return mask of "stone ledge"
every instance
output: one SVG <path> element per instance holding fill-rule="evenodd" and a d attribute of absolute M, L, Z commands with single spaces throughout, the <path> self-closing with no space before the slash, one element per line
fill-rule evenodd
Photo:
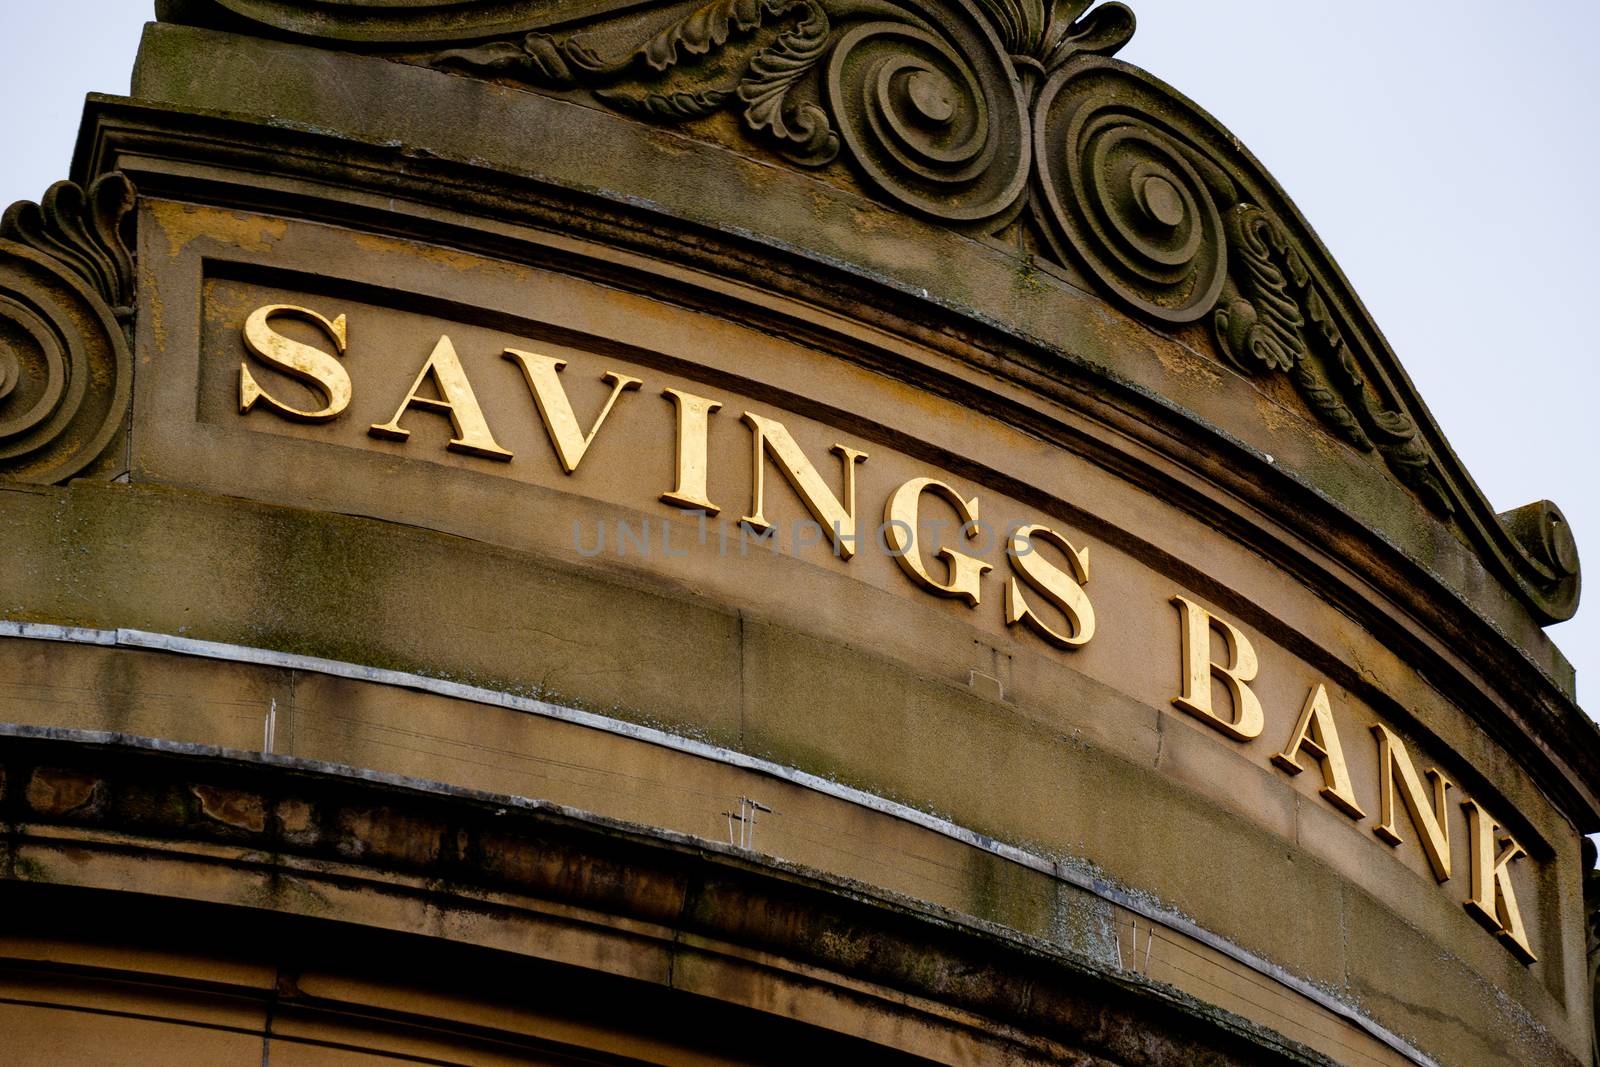
<path fill-rule="evenodd" d="M 1328 1062 L 1266 1030 L 1160 986 L 994 928 L 862 886 L 749 854 L 534 802 L 406 788 L 205 753 L 86 743 L 62 736 L 0 739 L 0 810 L 6 843 L 0 874 L 13 897 L 18 883 L 143 894 L 393 931 L 428 929 L 452 940 L 786 1014 L 855 1038 L 920 1048 L 928 1038 L 1010 1056 L 1076 1062 L 1082 1054 L 1127 1064 Z"/>

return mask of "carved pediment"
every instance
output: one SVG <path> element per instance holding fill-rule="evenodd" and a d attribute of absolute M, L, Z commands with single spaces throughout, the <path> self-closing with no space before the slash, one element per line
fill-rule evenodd
<path fill-rule="evenodd" d="M 571 94 L 646 122 L 688 127 L 726 113 L 754 147 L 799 168 L 837 168 L 884 204 L 980 237 L 1026 231 L 1022 254 L 1053 260 L 1154 329 L 1179 332 L 1247 376 L 1281 379 L 1329 434 L 1367 456 L 1480 553 L 1544 623 L 1575 612 L 1580 584 L 1575 545 L 1559 509 L 1543 501 L 1497 517 L 1432 424 L 1380 333 L 1321 244 L 1268 173 L 1220 123 L 1149 73 L 1111 58 L 1134 33 L 1134 15 L 1124 4 L 1073 0 L 949 0 L 911 5 L 879 0 L 712 0 L 707 4 L 472 0 L 420 5 L 402 0 L 167 0 L 163 18 L 295 37 L 539 91 Z"/>

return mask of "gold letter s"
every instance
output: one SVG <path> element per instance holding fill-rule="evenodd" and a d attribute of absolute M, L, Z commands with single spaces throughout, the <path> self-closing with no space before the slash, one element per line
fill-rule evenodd
<path fill-rule="evenodd" d="M 1063 535 L 1043 525 L 1035 524 L 1015 529 L 1007 549 L 1011 563 L 1025 583 L 1064 615 L 1069 623 L 1070 634 L 1059 633 L 1044 622 L 1029 602 L 1016 576 L 1008 580 L 1005 599 L 1005 619 L 1008 626 L 1023 621 L 1048 642 L 1062 648 L 1082 647 L 1094 636 L 1096 625 L 1094 610 L 1083 585 L 1089 581 L 1089 548 L 1077 549 Z M 1062 570 L 1039 554 L 1033 544 L 1034 539 L 1051 544 L 1066 554 L 1071 573 Z"/>
<path fill-rule="evenodd" d="M 334 419 L 346 409 L 352 399 L 352 385 L 348 373 L 335 357 L 310 346 L 283 336 L 272 329 L 268 320 L 275 315 L 299 318 L 318 326 L 333 340 L 338 354 L 344 354 L 347 346 L 347 319 L 343 314 L 331 321 L 314 311 L 300 306 L 279 304 L 260 307 L 249 316 L 243 329 L 244 340 L 251 353 L 267 364 L 301 381 L 322 393 L 326 398 L 325 406 L 316 411 L 304 411 L 283 403 L 264 391 L 251 374 L 247 363 L 240 363 L 239 412 L 247 415 L 258 402 L 283 417 L 297 421 L 322 422 Z"/>

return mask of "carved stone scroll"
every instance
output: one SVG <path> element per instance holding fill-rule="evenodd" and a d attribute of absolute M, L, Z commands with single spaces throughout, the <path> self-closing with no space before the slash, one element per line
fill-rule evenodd
<path fill-rule="evenodd" d="M 995 41 L 976 25 L 960 35 L 955 46 L 933 30 L 902 22 L 870 22 L 850 28 L 835 44 L 828 67 L 826 98 L 857 166 L 880 193 L 915 211 L 956 223 L 993 220 L 1015 208 L 1025 187 L 1030 163 L 1029 146 L 1022 134 L 1024 100 Z"/>
<path fill-rule="evenodd" d="M 1103 81 L 1082 92 L 1073 68 L 1066 68 L 1045 83 L 1034 113 L 1033 134 L 1038 155 L 1036 214 L 1058 257 L 1081 262 L 1111 293 L 1141 313 L 1169 323 L 1194 322 L 1210 312 L 1220 295 L 1228 266 L 1220 209 L 1236 196 L 1231 182 L 1193 148 L 1185 135 L 1162 118 L 1157 110 L 1135 106 Z"/>
<path fill-rule="evenodd" d="M 79 475 L 104 453 L 122 423 L 130 402 L 132 365 L 123 323 L 130 315 L 134 281 L 132 257 L 120 234 L 121 222 L 134 203 L 132 186 L 118 173 L 99 179 L 87 192 L 68 181 L 55 184 L 38 203 L 18 202 L 0 218 L 0 479 L 49 484 Z"/>
<path fill-rule="evenodd" d="M 1565 619 L 1575 613 L 1581 590 L 1581 571 L 1576 540 L 1561 510 L 1552 501 L 1542 500 L 1499 514 L 1499 521 L 1512 537 L 1522 557 L 1520 569 L 1547 612 L 1554 618 Z"/>

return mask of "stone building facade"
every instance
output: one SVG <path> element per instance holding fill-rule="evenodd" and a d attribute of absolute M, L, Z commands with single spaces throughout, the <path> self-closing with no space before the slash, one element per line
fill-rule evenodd
<path fill-rule="evenodd" d="M 1155 77 L 1113 57 L 1134 30 L 1122 3 L 893 0 L 165 0 L 141 44 L 129 97 L 90 97 L 71 177 L 0 223 L 0 1021 L 7 1063 L 893 1063 L 1586 1065 L 1596 1063 L 1590 833 L 1600 828 L 1600 743 L 1545 626 L 1575 613 L 1581 578 L 1572 532 L 1550 501 L 1496 515 L 1450 450 L 1378 329 L 1286 194 L 1223 126 Z"/>

